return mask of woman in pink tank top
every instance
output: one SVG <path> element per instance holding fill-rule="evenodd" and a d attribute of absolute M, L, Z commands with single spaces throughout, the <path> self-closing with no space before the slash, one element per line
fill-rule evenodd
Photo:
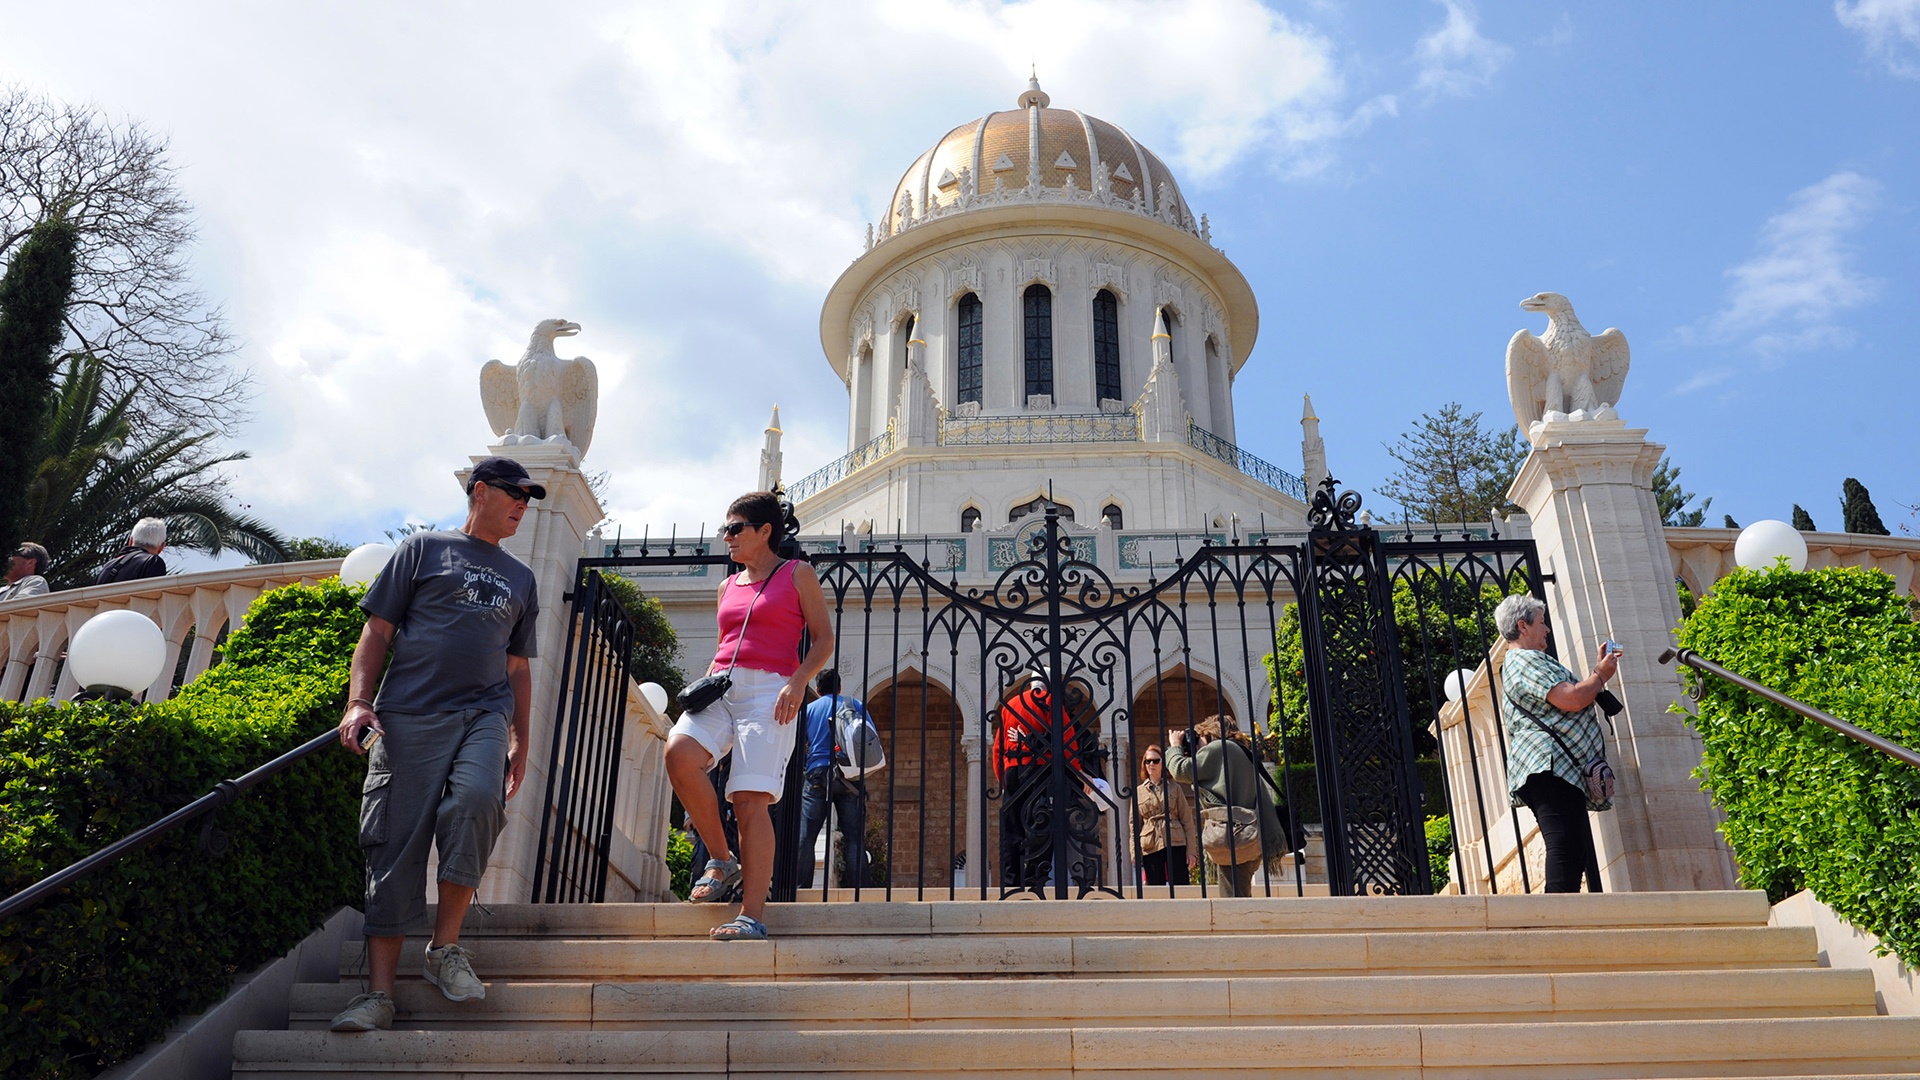
<path fill-rule="evenodd" d="M 711 855 L 689 898 L 693 903 L 721 900 L 736 883 L 742 888 L 741 915 L 711 931 L 717 940 L 764 939 L 767 931 L 760 919 L 772 878 L 775 842 L 769 807 L 780 798 L 798 726 L 794 723 L 810 680 L 828 663 L 834 648 L 834 634 L 819 580 L 808 562 L 782 559 L 773 549 L 785 514 L 774 494 L 756 491 L 733 501 L 721 532 L 732 560 L 746 568 L 720 585 L 717 609 L 719 643 L 707 674 L 727 673 L 732 684 L 724 695 L 700 711 L 683 713 L 669 736 L 665 758 L 670 782 Z M 731 852 L 709 772 L 729 750 L 734 756 L 726 791 L 737 819 L 740 852 Z M 803 629 L 811 638 L 805 657 L 799 655 Z"/>

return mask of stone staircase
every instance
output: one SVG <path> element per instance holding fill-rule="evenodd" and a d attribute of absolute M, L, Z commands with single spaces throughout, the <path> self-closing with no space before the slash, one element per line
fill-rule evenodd
<path fill-rule="evenodd" d="M 403 978 L 393 1032 L 334 1035 L 324 1025 L 359 989 L 360 946 L 342 950 L 343 981 L 294 987 L 290 1030 L 241 1032 L 234 1047 L 238 1076 L 490 1077 L 752 1075 L 758 1077 L 1102 1076 L 1151 1070 L 1174 1075 L 1464 1077 L 1920 1076 L 1920 1018 L 1875 1016 L 1874 982 L 1866 971 L 1820 968 L 1811 929 L 1770 926 L 1763 894 L 1702 892 L 1556 896 L 995 902 L 804 903 L 769 907 L 773 942 L 718 944 L 703 939 L 732 909 L 683 905 L 513 906 L 474 911 L 464 938 L 490 988 L 486 1001 L 451 1004 L 418 978 Z M 416 971 L 423 940 L 409 942 L 403 976 Z"/>

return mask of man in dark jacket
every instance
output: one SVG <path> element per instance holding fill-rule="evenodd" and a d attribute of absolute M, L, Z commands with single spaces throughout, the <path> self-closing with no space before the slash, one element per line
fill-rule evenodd
<path fill-rule="evenodd" d="M 162 576 L 167 572 L 166 565 L 160 554 L 166 543 L 166 522 L 158 518 L 143 518 L 137 522 L 130 534 L 128 549 L 104 565 L 97 574 L 95 584 L 106 584 Z"/>

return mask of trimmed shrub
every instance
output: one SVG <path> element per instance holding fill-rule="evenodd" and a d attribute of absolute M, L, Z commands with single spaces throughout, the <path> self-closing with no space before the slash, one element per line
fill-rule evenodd
<path fill-rule="evenodd" d="M 1778 900 L 1806 887 L 1856 928 L 1870 931 L 1911 967 L 1920 964 L 1920 832 L 1920 771 L 1723 681 L 1689 671 L 1688 679 L 1704 691 L 1693 721 L 1706 746 L 1698 775 L 1728 817 L 1722 828 L 1740 863 L 1743 882 Z M 1832 568 L 1802 573 L 1736 571 L 1720 580 L 1678 632 L 1680 643 L 1732 671 L 1909 747 L 1920 747 L 1920 629 L 1891 578 L 1878 570 Z"/>
<path fill-rule="evenodd" d="M 1438 893 L 1445 889 L 1450 881 L 1452 855 L 1454 850 L 1451 820 L 1447 815 L 1429 816 L 1425 822 L 1425 835 L 1434 892 Z"/>
<path fill-rule="evenodd" d="M 0 926 L 0 1075 L 48 1080 L 90 1076 L 142 1049 L 181 1016 L 200 1011 L 227 995 L 232 977 L 284 953 L 339 907 L 361 899 L 363 860 L 356 840 L 361 760 L 328 748 L 255 788 L 211 820 L 229 843 L 218 857 L 200 850 L 201 819 L 97 872 Z M 251 770 L 335 725 L 345 704 L 349 660 L 363 621 L 354 591 L 334 580 L 315 587 L 292 585 L 261 596 L 225 646 L 226 659 L 169 701 L 145 706 L 99 702 L 0 704 L 0 890 L 9 895 L 183 806 L 225 780 Z"/>

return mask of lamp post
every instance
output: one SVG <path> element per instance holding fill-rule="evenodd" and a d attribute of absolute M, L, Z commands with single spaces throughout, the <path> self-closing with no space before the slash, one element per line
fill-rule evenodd
<path fill-rule="evenodd" d="M 166 661 L 166 641 L 158 626 L 150 618 L 137 612 L 122 609 L 102 612 L 89 619 L 74 635 L 68 646 L 67 661 L 78 684 L 91 696 L 114 700 L 127 700 L 149 688 L 161 674 Z"/>
<path fill-rule="evenodd" d="M 1736 541 L 1734 555 L 1737 565 L 1751 570 L 1765 572 L 1775 568 L 1780 557 L 1785 557 L 1791 570 L 1797 572 L 1805 569 L 1808 558 L 1808 548 L 1802 534 L 1786 522 L 1768 519 L 1755 522 L 1743 529 Z"/>

